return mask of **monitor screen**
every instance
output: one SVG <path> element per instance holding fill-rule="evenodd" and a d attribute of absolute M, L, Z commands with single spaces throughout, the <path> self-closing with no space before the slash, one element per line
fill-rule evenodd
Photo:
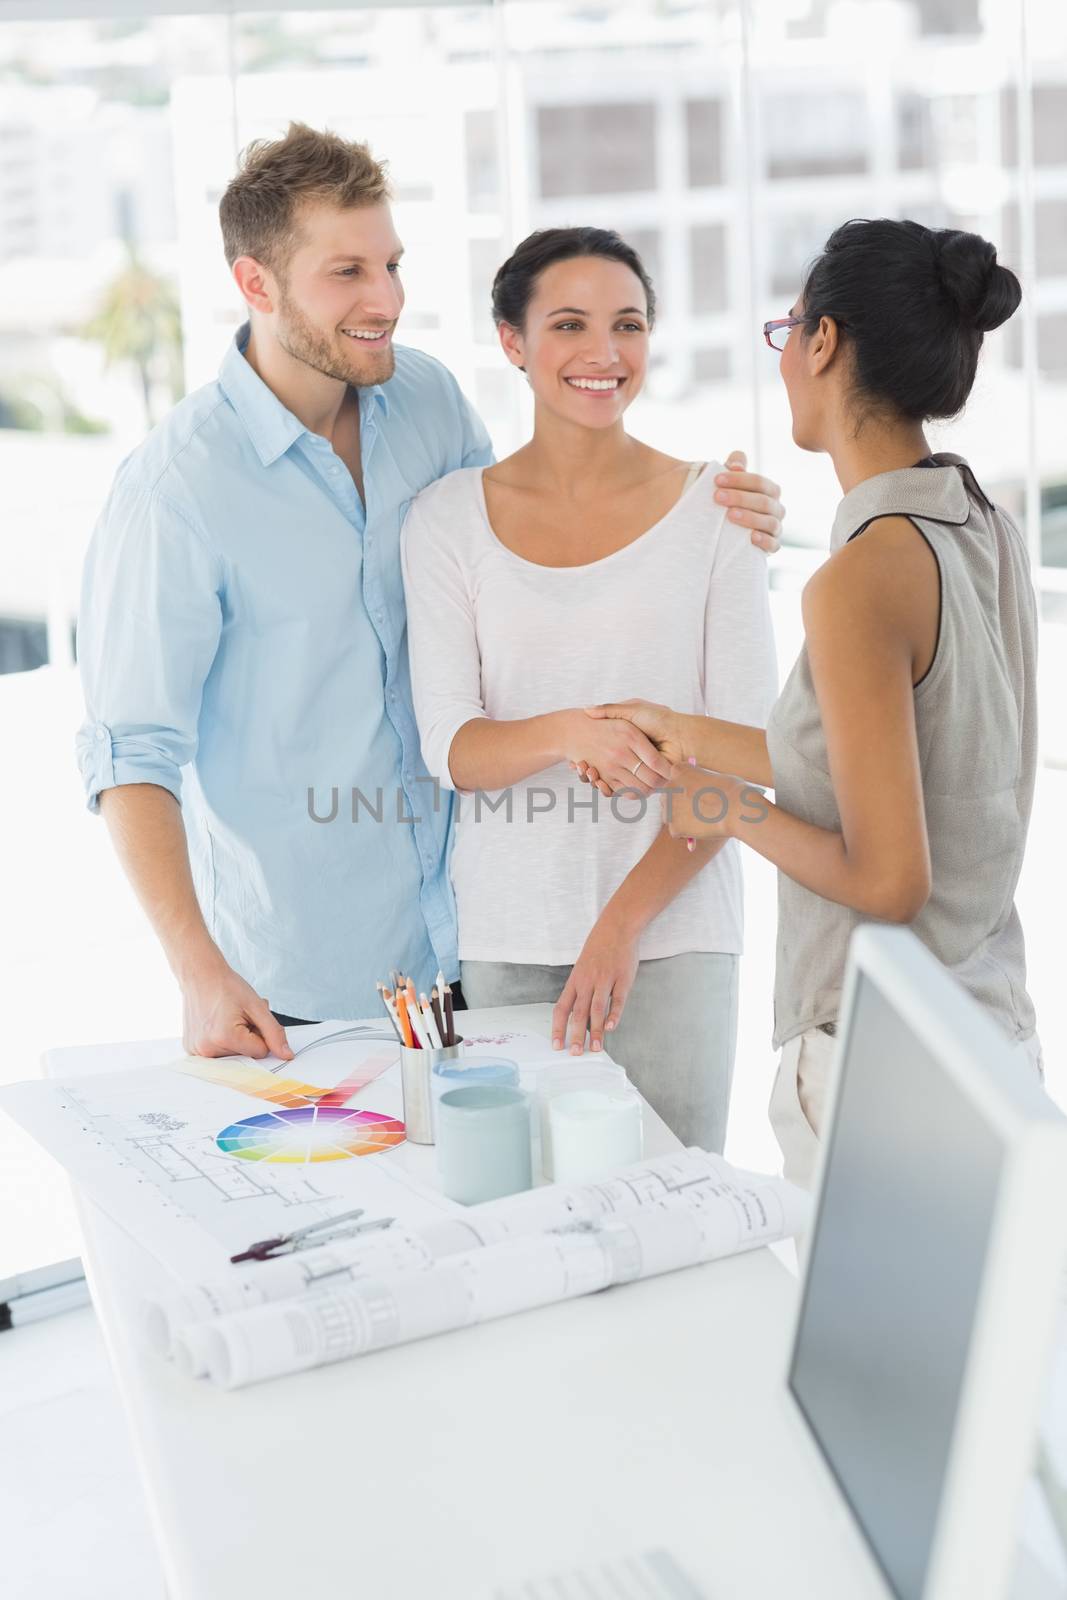
<path fill-rule="evenodd" d="M 847 1035 L 841 1038 L 842 1078 L 811 1248 L 789 1379 L 791 1390 L 895 1597 L 922 1600 L 1003 1162 L 1002 1143 L 935 1056 L 866 973 L 859 971 Z"/>

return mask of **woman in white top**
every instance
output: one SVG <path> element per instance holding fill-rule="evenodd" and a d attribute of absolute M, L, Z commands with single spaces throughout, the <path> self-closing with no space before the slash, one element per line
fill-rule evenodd
<path fill-rule="evenodd" d="M 747 529 L 778 532 L 777 487 L 762 479 L 744 479 L 744 504 L 729 519 L 712 482 L 718 468 L 672 459 L 627 435 L 622 418 L 645 380 L 655 295 L 637 255 L 614 234 L 598 229 L 554 229 L 530 236 L 496 275 L 493 308 L 504 352 L 526 374 L 535 396 L 535 436 L 514 455 L 488 469 L 461 469 L 422 491 L 407 514 L 402 545 L 414 702 L 428 771 L 459 792 L 451 871 L 456 896 L 463 993 L 470 1006 L 553 1001 L 553 1045 L 581 1051 L 588 1030 L 595 1051 L 609 1031 L 612 1052 L 679 1137 L 713 1151 L 722 1149 L 736 1032 L 737 968 L 742 936 L 742 887 L 736 844 L 700 844 L 679 854 L 662 825 L 655 791 L 670 771 L 663 757 L 633 723 L 592 720 L 581 710 L 623 681 L 633 694 L 735 721 L 762 723 L 778 690 L 764 560 Z M 609 797 L 575 777 L 579 762 L 597 768 L 604 789 L 624 783 L 629 793 Z"/>

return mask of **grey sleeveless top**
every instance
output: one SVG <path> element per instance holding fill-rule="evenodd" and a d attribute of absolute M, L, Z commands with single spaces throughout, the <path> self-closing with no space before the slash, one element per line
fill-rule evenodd
<path fill-rule="evenodd" d="M 1033 1035 L 1036 1016 L 1026 988 L 1023 934 L 1014 903 L 1030 815 L 1036 768 L 1036 606 L 1026 546 L 1010 518 L 984 495 L 965 461 L 943 453 L 921 466 L 880 474 L 861 483 L 841 501 L 833 527 L 830 550 L 835 551 L 882 515 L 905 515 L 919 528 L 938 562 L 941 590 L 939 634 L 933 663 L 913 694 L 932 872 L 931 896 L 911 929 L 1015 1040 Z M 805 889 L 779 873 L 774 1047 L 812 1027 L 832 1023 L 839 1009 L 849 936 L 864 917 Z M 841 824 L 828 771 L 826 745 L 805 646 L 769 718 L 767 737 L 777 805 L 813 824 L 837 831 Z"/>

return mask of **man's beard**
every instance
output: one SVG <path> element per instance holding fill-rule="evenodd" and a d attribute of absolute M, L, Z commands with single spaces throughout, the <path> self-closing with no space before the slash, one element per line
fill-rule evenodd
<path fill-rule="evenodd" d="M 355 387 L 368 387 L 385 382 L 392 377 L 395 369 L 395 358 L 391 340 L 382 350 L 362 351 L 357 342 L 340 333 L 336 336 L 352 346 L 351 356 L 348 360 L 304 314 L 282 288 L 279 307 L 281 326 L 277 341 L 289 355 L 327 376 Z"/>

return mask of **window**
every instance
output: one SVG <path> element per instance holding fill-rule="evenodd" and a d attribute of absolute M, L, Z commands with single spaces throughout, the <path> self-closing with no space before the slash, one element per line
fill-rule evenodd
<path fill-rule="evenodd" d="M 621 194 L 655 189 L 656 181 L 656 121 L 654 104 L 640 102 L 539 106 L 536 118 L 539 185 L 542 198 Z"/>
<path fill-rule="evenodd" d="M 1063 167 L 1067 158 L 1067 83 L 1038 83 L 1033 88 L 1032 106 L 1034 161 L 1036 167 Z M 1001 118 L 1004 163 L 1009 166 L 1016 166 L 1018 161 L 1017 124 L 1017 95 L 1014 86 L 1003 91 Z"/>
<path fill-rule="evenodd" d="M 502 351 L 498 353 L 499 368 L 479 368 L 475 376 L 473 400 L 481 415 L 506 415 L 514 404 L 516 386 L 523 382 L 522 374 L 508 363 Z"/>
<path fill-rule="evenodd" d="M 470 259 L 469 278 L 471 298 L 471 321 L 474 337 L 480 343 L 497 343 L 497 337 L 491 315 L 492 282 L 497 271 L 508 254 L 500 240 L 475 239 L 470 242 Z"/>
<path fill-rule="evenodd" d="M 911 93 L 904 93 L 897 100 L 897 157 L 900 168 L 905 171 L 928 169 L 934 165 L 933 135 L 930 102 L 926 97 Z"/>
<path fill-rule="evenodd" d="M 690 262 L 692 293 L 692 310 L 699 315 L 726 311 L 728 304 L 726 248 L 726 230 L 721 224 L 693 227 L 690 234 Z"/>
<path fill-rule="evenodd" d="M 626 227 L 621 230 L 626 241 L 637 253 L 657 292 L 661 291 L 663 269 L 662 238 L 660 230 L 635 226 Z M 666 315 L 670 315 L 671 307 L 665 307 Z"/>
<path fill-rule="evenodd" d="M 1038 361 L 1042 373 L 1051 378 L 1067 381 L 1067 311 L 1039 316 L 1037 322 Z"/>
<path fill-rule="evenodd" d="M 694 188 L 717 186 L 723 182 L 723 159 L 722 152 L 723 130 L 722 101 L 710 100 L 686 101 L 687 157 L 687 175 L 689 187 Z"/>
<path fill-rule="evenodd" d="M 1033 92 L 1034 155 L 1036 165 L 1044 167 L 1055 166 L 1063 167 L 1067 158 L 1067 84 L 1037 84 Z"/>
<path fill-rule="evenodd" d="M 769 239 L 772 291 L 782 299 L 783 310 L 771 312 L 767 315 L 784 315 L 802 287 L 806 268 L 822 248 L 826 240 L 841 219 L 837 213 L 814 214 L 798 213 L 774 217 L 770 222 Z"/>
<path fill-rule="evenodd" d="M 1038 199 L 1035 204 L 1035 234 L 1037 271 L 1040 278 L 1067 276 L 1067 194 L 1061 199 Z M 1020 259 L 1019 215 L 1017 205 L 1012 205 L 1004 209 L 1004 255 L 1007 262 L 1018 263 Z"/>
<path fill-rule="evenodd" d="M 982 30 L 980 10 L 980 0 L 917 0 L 921 33 L 925 35 L 980 35 Z"/>
<path fill-rule="evenodd" d="M 497 117 L 493 110 L 476 110 L 467 112 L 465 119 L 467 190 L 467 205 L 472 212 L 496 211 L 500 205 L 500 174 L 497 143 Z"/>
<path fill-rule="evenodd" d="M 819 93 L 788 91 L 765 95 L 761 101 L 768 177 L 778 179 L 862 173 L 868 169 L 866 100 L 863 94 L 822 89 Z"/>
<path fill-rule="evenodd" d="M 0 674 L 27 671 L 43 666 L 48 660 L 46 624 L 42 621 L 32 621 L 0 618 Z"/>
<path fill-rule="evenodd" d="M 722 346 L 695 350 L 693 356 L 693 378 L 696 383 L 718 383 L 729 379 L 732 374 L 732 364 L 730 351 Z"/>

